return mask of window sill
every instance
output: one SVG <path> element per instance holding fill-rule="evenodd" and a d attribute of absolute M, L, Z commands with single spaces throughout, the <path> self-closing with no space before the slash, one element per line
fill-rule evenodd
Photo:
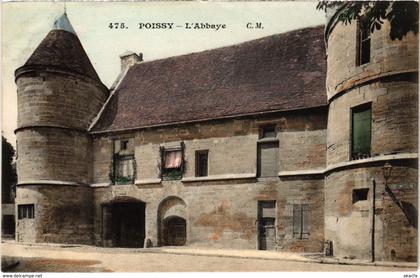
<path fill-rule="evenodd" d="M 94 188 L 99 187 L 107 187 L 111 185 L 109 182 L 107 183 L 98 183 L 90 184 L 90 187 L 96 187 Z"/>
<path fill-rule="evenodd" d="M 135 180 L 134 184 L 137 185 L 153 184 L 157 184 L 161 183 L 161 179 L 159 178 L 152 178 L 154 179 L 149 179 Z"/>
<path fill-rule="evenodd" d="M 325 169 L 315 169 L 311 170 L 305 170 L 287 171 L 282 171 L 278 173 L 278 176 L 283 177 L 290 176 L 307 175 L 320 175 L 324 174 Z"/>
<path fill-rule="evenodd" d="M 252 173 L 246 173 L 244 174 L 238 174 L 218 175 L 214 175 L 202 177 L 186 177 L 181 180 L 183 182 L 189 182 L 204 181 L 221 180 L 225 180 L 240 179 L 255 178 L 256 176 L 256 174 Z"/>
<path fill-rule="evenodd" d="M 270 138 L 263 138 L 258 140 L 258 143 L 275 143 L 279 142 L 279 139 L 277 137 L 274 137 Z"/>

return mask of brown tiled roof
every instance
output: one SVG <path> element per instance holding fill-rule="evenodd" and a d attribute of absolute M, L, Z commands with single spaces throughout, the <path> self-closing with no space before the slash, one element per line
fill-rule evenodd
<path fill-rule="evenodd" d="M 80 41 L 76 35 L 67 31 L 61 30 L 51 30 L 48 34 L 36 49 L 24 65 L 24 66 L 16 70 L 16 74 L 18 74 L 20 70 L 27 68 L 51 67 L 74 72 L 87 76 L 100 82 L 100 80 L 83 47 Z"/>
<path fill-rule="evenodd" d="M 222 48 L 138 64 L 132 66 L 110 100 L 92 131 L 107 131 L 128 129 L 181 122 L 204 120 L 274 111 L 288 110 L 322 106 L 327 104 L 325 83 L 326 65 L 323 35 L 323 26 L 293 31 Z"/>

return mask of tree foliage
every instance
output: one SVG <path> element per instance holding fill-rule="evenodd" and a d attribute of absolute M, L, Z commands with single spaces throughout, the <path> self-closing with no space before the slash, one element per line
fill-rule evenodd
<path fill-rule="evenodd" d="M 363 15 L 363 19 L 370 28 L 372 33 L 376 30 L 380 30 L 385 20 L 389 21 L 391 26 L 389 35 L 392 40 L 396 39 L 401 40 L 410 30 L 416 34 L 418 33 L 418 2 L 414 1 L 358 1 L 338 2 L 322 1 L 317 4 L 317 9 L 326 11 L 329 8 L 337 7 L 343 5 L 343 7 L 338 17 L 338 21 L 342 22 L 347 25 L 354 20 L 359 20 Z"/>
<path fill-rule="evenodd" d="M 17 180 L 16 169 L 12 166 L 13 158 L 15 151 L 12 145 L 8 142 L 4 136 L 2 136 L 2 172 L 1 176 L 2 182 L 2 202 L 10 202 L 10 196 L 12 190 Z"/>

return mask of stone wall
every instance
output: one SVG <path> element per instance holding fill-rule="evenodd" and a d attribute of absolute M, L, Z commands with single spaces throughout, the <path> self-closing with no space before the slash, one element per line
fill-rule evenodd
<path fill-rule="evenodd" d="M 328 123 L 327 152 L 327 166 L 331 166 L 338 163 L 349 161 L 350 157 L 351 139 L 351 108 L 355 107 L 361 104 L 371 103 L 372 113 L 372 118 L 371 153 L 372 157 L 385 154 L 406 153 L 417 153 L 418 123 L 417 115 L 418 111 L 418 86 L 415 82 L 407 80 L 397 81 L 387 82 L 378 82 L 353 89 L 330 103 L 330 109 Z"/>
<path fill-rule="evenodd" d="M 134 151 L 137 167 L 137 178 L 140 182 L 159 178 L 160 155 L 159 150 L 160 146 L 167 147 L 180 146 L 181 140 L 185 145 L 186 170 L 183 176 L 187 178 L 195 176 L 195 150 L 209 150 L 209 176 L 213 176 L 242 174 L 255 175 L 257 162 L 257 143 L 259 136 L 259 127 L 269 124 L 276 124 L 277 136 L 279 143 L 279 172 L 302 170 L 323 169 L 325 165 L 326 119 L 326 111 L 321 109 L 308 112 L 297 113 L 285 113 L 281 115 L 261 117 L 256 119 L 246 118 L 233 120 L 215 121 L 211 123 L 190 124 L 177 127 L 157 128 L 128 133 L 115 134 L 110 136 L 101 136 L 95 135 L 93 144 L 94 178 L 94 184 L 109 183 L 109 172 L 112 167 L 113 139 L 128 139 L 134 146 Z"/>
<path fill-rule="evenodd" d="M 330 99 L 338 93 L 370 80 L 398 73 L 413 72 L 418 72 L 418 36 L 410 32 L 401 41 L 397 39 L 393 41 L 389 38 L 390 25 L 387 20 L 380 30 L 375 30 L 371 35 L 371 47 L 370 62 L 360 66 L 356 66 L 357 22 L 354 21 L 350 24 L 345 25 L 341 23 L 337 23 L 330 32 L 328 37 L 327 50 L 328 59 L 327 62 L 327 91 L 328 99 Z"/>
<path fill-rule="evenodd" d="M 284 180 L 274 179 L 247 179 L 232 181 L 217 181 L 195 182 L 167 181 L 152 185 L 119 185 L 95 189 L 95 244 L 102 246 L 102 206 L 119 198 L 130 197 L 146 202 L 146 235 L 155 247 L 158 242 L 158 209 L 160 204 L 169 197 L 176 197 L 181 199 L 186 203 L 187 227 L 187 245 L 207 247 L 245 249 L 258 249 L 258 200 L 275 200 L 277 204 L 277 216 L 276 231 L 279 250 L 289 250 L 299 252 L 323 252 L 323 179 L 319 179 L 306 177 L 305 179 L 288 179 Z M 301 240 L 293 238 L 293 204 L 303 204 L 309 204 L 310 210 L 310 238 Z"/>
<path fill-rule="evenodd" d="M 75 128 L 87 130 L 90 124 L 101 108 L 107 97 L 107 93 L 95 82 L 91 80 L 87 80 L 80 76 L 65 75 L 54 73 L 41 72 L 22 75 L 16 81 L 17 86 L 18 106 L 18 128 L 30 126 L 58 126 L 70 128 Z"/>
<path fill-rule="evenodd" d="M 383 165 L 388 162 L 395 167 L 389 183 L 397 199 L 408 207 L 411 215 L 417 215 L 417 195 L 418 119 L 418 37 L 411 32 L 401 40 L 392 41 L 389 37 L 390 25 L 387 21 L 380 30 L 375 30 L 371 37 L 370 62 L 356 66 L 357 44 L 357 22 L 347 25 L 338 23 L 328 30 L 328 55 L 327 92 L 330 103 L 329 108 L 327 139 L 327 165 L 325 183 L 325 239 L 333 241 L 334 256 L 364 259 L 372 259 L 372 230 L 375 229 L 374 246 L 376 260 L 391 260 L 412 261 L 417 259 L 417 224 L 407 218 L 385 190 L 382 169 Z M 371 157 L 356 160 L 351 159 L 351 108 L 370 103 L 372 119 L 371 126 Z M 355 189 L 369 189 L 367 200 L 358 200 L 352 196 Z M 373 209 L 372 181 L 376 181 L 375 200 L 375 213 Z M 376 222 L 374 228 L 372 223 L 373 216 Z"/>
<path fill-rule="evenodd" d="M 372 255 L 372 204 L 373 180 L 376 180 L 375 201 L 375 238 L 374 247 L 376 260 L 386 260 L 415 261 L 417 254 L 417 215 L 418 211 L 417 194 L 417 167 L 416 162 L 392 161 L 394 168 L 388 183 L 395 196 L 403 203 L 409 213 L 410 219 L 406 218 L 402 211 L 392 199 L 385 190 L 382 169 L 383 163 L 359 166 L 355 168 L 334 172 L 327 176 L 325 183 L 325 240 L 333 240 L 334 256 L 363 259 L 370 259 Z M 368 199 L 365 201 L 352 202 L 352 190 L 360 188 L 369 188 Z"/>
<path fill-rule="evenodd" d="M 19 242 L 46 242 L 92 244 L 92 212 L 93 204 L 92 190 L 88 185 L 92 179 L 92 143 L 87 131 L 90 124 L 99 111 L 107 97 L 107 90 L 98 82 L 82 76 L 49 71 L 33 71 L 20 74 L 16 81 L 18 89 L 18 127 L 16 131 L 17 141 L 17 169 L 18 179 L 16 207 L 23 204 L 34 204 L 35 218 L 25 218 L 17 221 L 16 237 Z"/>
<path fill-rule="evenodd" d="M 158 243 L 159 225 L 159 210 L 161 203 L 170 198 L 179 198 L 186 204 L 187 230 L 187 245 L 223 248 L 258 249 L 258 201 L 267 200 L 275 200 L 277 204 L 276 236 L 278 249 L 302 252 L 323 252 L 323 215 L 324 181 L 322 175 L 296 176 L 282 175 L 282 172 L 321 169 L 325 168 L 326 116 L 325 108 L 300 112 L 292 112 L 255 118 L 244 118 L 178 126 L 155 128 L 128 133 L 114 134 L 110 136 L 95 135 L 93 147 L 94 151 L 94 186 L 103 186 L 94 189 L 95 203 L 95 244 L 102 245 L 102 206 L 119 199 L 132 198 L 146 203 L 146 236 L 155 247 Z M 257 143 L 259 139 L 259 128 L 268 124 L 276 125 L 279 143 L 279 167 L 280 177 L 266 178 L 257 178 Z M 133 143 L 137 169 L 136 183 L 127 185 L 109 185 L 109 172 L 112 164 L 113 139 L 129 139 L 129 145 Z M 179 144 L 182 140 L 185 145 L 186 168 L 182 179 L 174 181 L 161 181 L 159 177 L 159 146 L 172 147 Z M 309 204 L 310 212 L 310 239 L 298 239 L 293 237 L 293 204 Z M 209 176 L 201 179 L 195 177 L 195 150 L 209 150 Z M 295 149 L 295 155 L 289 150 Z"/>
<path fill-rule="evenodd" d="M 42 242 L 74 244 L 93 244 L 93 225 L 93 202 L 92 189 L 87 186 L 68 186 L 48 185 L 18 186 L 16 201 L 16 211 L 19 204 L 34 204 L 34 218 L 17 219 L 16 228 L 16 241 L 25 243 Z"/>
<path fill-rule="evenodd" d="M 22 130 L 17 133 L 18 149 L 17 156 L 18 184 L 27 183 L 33 183 L 38 181 L 61 182 L 80 184 L 90 184 L 92 173 L 92 153 L 91 142 L 88 134 L 77 131 L 51 128 L 37 128 L 35 129 L 26 129 Z"/>

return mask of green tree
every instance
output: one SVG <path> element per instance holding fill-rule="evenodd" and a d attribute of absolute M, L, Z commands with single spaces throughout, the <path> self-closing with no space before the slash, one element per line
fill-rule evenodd
<path fill-rule="evenodd" d="M 410 30 L 416 34 L 418 33 L 418 2 L 414 1 L 358 1 L 338 2 L 322 1 L 317 4 L 317 9 L 326 11 L 329 8 L 343 6 L 337 19 L 341 22 L 347 25 L 352 21 L 360 19 L 363 15 L 364 22 L 370 26 L 371 33 L 380 29 L 386 19 L 390 22 L 390 38 L 393 40 L 397 39 L 401 40 Z"/>
<path fill-rule="evenodd" d="M 12 164 L 15 151 L 12 145 L 8 142 L 4 136 L 2 136 L 2 172 L 1 176 L 2 182 L 2 203 L 8 203 L 12 202 L 11 197 L 12 188 L 15 186 L 17 179 L 16 171 Z"/>

